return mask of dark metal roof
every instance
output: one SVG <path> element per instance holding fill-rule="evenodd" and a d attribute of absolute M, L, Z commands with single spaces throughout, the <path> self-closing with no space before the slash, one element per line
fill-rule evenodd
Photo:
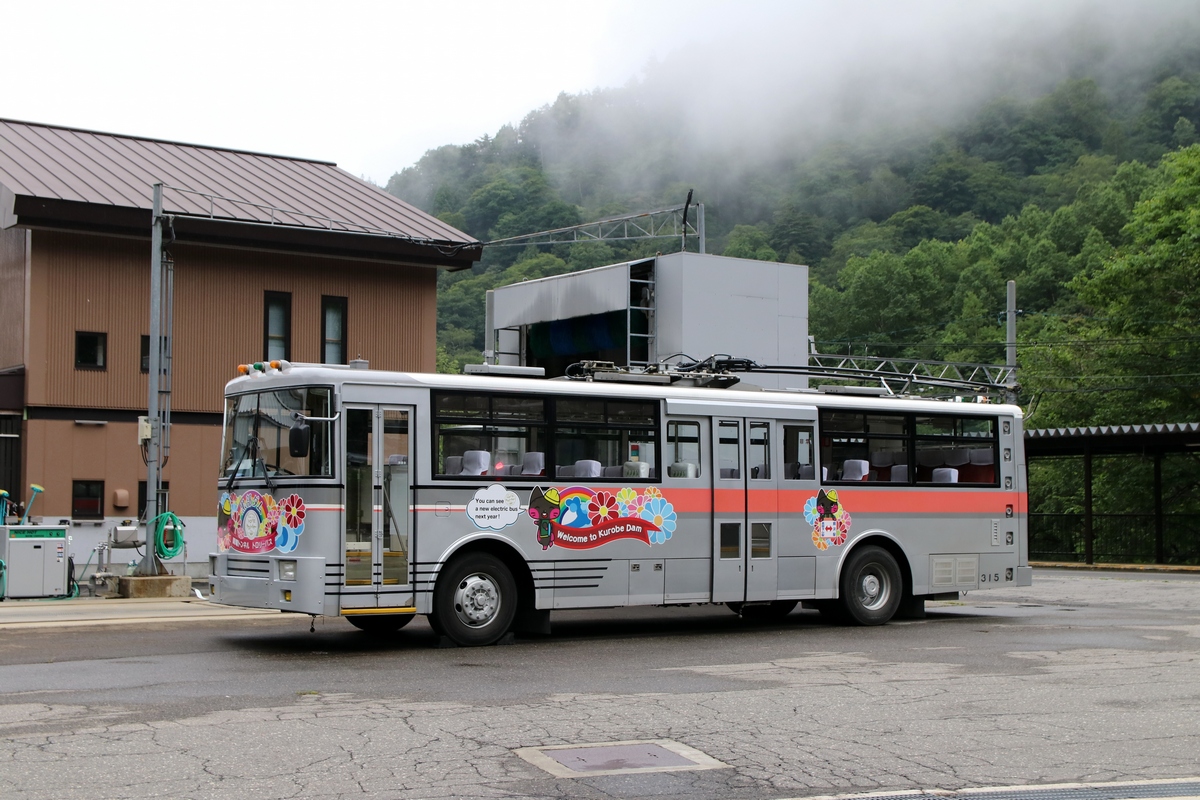
<path fill-rule="evenodd" d="M 153 183 L 164 182 L 164 212 L 177 216 L 175 227 L 178 240 L 423 263 L 461 269 L 480 259 L 482 247 L 477 240 L 330 163 L 0 119 L 0 227 L 24 226 L 149 235 Z"/>
<path fill-rule="evenodd" d="M 1200 447 L 1200 423 L 1168 423 L 1037 429 L 1025 431 L 1025 452 L 1031 456 L 1066 455 L 1080 455 L 1090 452 L 1095 455 L 1130 454 L 1158 451 L 1177 452 Z"/>

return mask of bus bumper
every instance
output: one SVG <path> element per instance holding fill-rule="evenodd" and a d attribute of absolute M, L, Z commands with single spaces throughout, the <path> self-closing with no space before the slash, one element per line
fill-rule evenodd
<path fill-rule="evenodd" d="M 319 558 L 290 556 L 261 558 L 255 566 L 255 575 L 229 575 L 229 557 L 225 554 L 216 554 L 209 558 L 213 568 L 209 578 L 210 600 L 215 603 L 241 607 L 271 609 L 309 614 L 324 614 L 324 589 L 325 559 Z M 239 558 L 239 569 L 247 570 L 246 558 Z"/>

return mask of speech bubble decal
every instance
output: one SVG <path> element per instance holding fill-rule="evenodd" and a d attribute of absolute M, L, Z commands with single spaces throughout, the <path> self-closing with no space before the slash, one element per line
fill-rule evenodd
<path fill-rule="evenodd" d="M 466 509 L 467 515 L 478 528 L 488 530 L 500 530 L 515 523 L 525 509 L 516 494 L 500 484 L 493 484 L 484 488 L 478 489 Z"/>

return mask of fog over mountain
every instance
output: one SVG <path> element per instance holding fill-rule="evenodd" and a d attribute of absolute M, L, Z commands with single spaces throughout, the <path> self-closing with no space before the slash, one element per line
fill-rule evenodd
<path fill-rule="evenodd" d="M 1004 3 L 890 2 L 745 4 L 734 13 L 728 5 L 699 11 L 709 24 L 691 43 L 644 67 L 639 76 L 623 87 L 604 87 L 579 95 L 569 95 L 515 123 L 518 136 L 535 146 L 550 179 L 568 201 L 593 209 L 624 197 L 653 204 L 674 180 L 704 185 L 712 202 L 724 187 L 765 167 L 778 170 L 834 141 L 853 141 L 881 147 L 961 122 L 1000 95 L 1020 102 L 1040 96 L 1067 78 L 1091 78 L 1111 98 L 1133 91 L 1163 68 L 1162 57 L 1200 39 L 1200 4 L 1193 2 L 1037 2 L 1018 0 Z M 429 208 L 435 188 L 410 172 L 393 178 L 391 188 Z M 611 172 L 597 185 L 598 172 Z"/>

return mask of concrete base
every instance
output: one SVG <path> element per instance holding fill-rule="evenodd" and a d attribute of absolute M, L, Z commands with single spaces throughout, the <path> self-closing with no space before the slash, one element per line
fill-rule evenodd
<path fill-rule="evenodd" d="M 188 597 L 192 595 L 192 587 L 191 578 L 185 575 L 181 576 L 165 575 L 166 576 L 119 577 L 119 595 L 124 598 L 149 598 Z"/>

